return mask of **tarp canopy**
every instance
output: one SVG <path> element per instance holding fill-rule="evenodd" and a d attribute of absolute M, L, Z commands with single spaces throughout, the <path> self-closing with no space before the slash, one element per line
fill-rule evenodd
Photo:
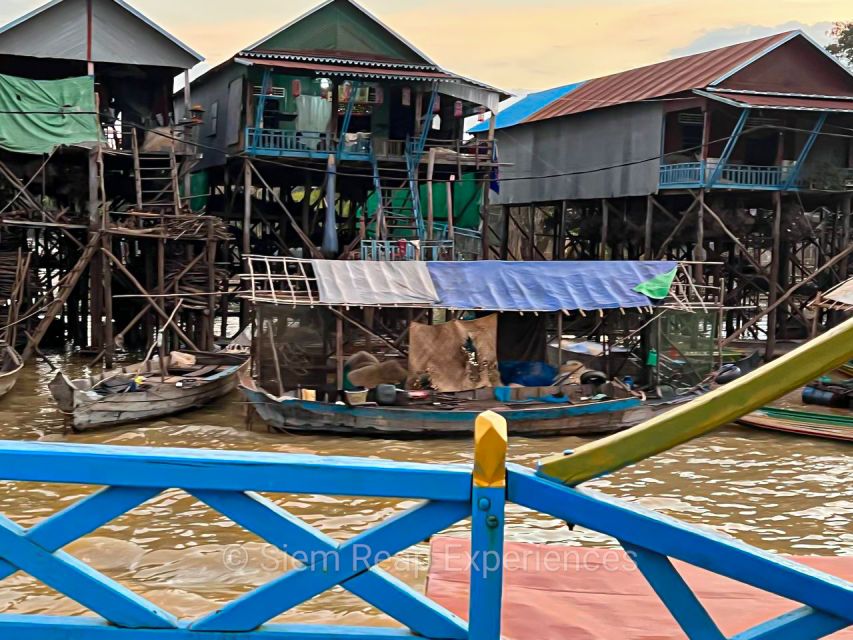
<path fill-rule="evenodd" d="M 317 282 L 320 299 L 323 304 L 361 306 L 415 306 L 432 307 L 439 301 L 425 262 L 378 262 L 313 260 L 312 263 Z"/>
<path fill-rule="evenodd" d="M 605 261 L 506 262 L 483 261 L 479 262 L 429 262 L 428 266 L 442 307 L 461 310 L 544 312 L 566 310 L 597 310 L 646 307 L 667 296 L 677 269 L 676 262 Z"/>
<path fill-rule="evenodd" d="M 10 76 L 0 75 L 0 148 L 19 153 L 37 154 L 50 153 L 56 146 L 85 143 L 98 143 L 100 134 L 100 128 L 96 112 L 94 78 L 86 76 L 59 80 L 39 81 Z"/>
<path fill-rule="evenodd" d="M 317 281 L 320 303 L 330 305 L 371 306 L 414 306 L 466 310 L 521 312 L 544 312 L 648 307 L 667 296 L 676 273 L 678 263 L 622 261 L 594 262 L 569 261 L 547 262 L 381 262 L 312 260 L 312 264 Z"/>

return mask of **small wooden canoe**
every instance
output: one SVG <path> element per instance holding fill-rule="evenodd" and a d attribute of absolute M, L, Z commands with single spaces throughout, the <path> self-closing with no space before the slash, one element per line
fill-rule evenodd
<path fill-rule="evenodd" d="M 154 419 L 201 407 L 227 394 L 236 388 L 239 372 L 248 366 L 249 354 L 230 351 L 216 352 L 183 352 L 177 357 L 173 354 L 165 358 L 165 368 L 161 368 L 158 357 L 146 363 L 133 365 L 85 379 L 71 380 L 61 371 L 48 386 L 66 418 L 67 425 L 76 431 L 86 431 Z"/>
<path fill-rule="evenodd" d="M 853 442 L 853 415 L 844 416 L 838 413 L 834 413 L 772 407 L 766 407 L 741 418 L 738 422 L 746 426 L 794 434 L 844 441 Z"/>
<path fill-rule="evenodd" d="M 12 346 L 4 345 L 2 348 L 2 365 L 0 365 L 0 398 L 9 393 L 16 384 L 24 365 L 22 358 Z"/>
<path fill-rule="evenodd" d="M 660 413 L 695 398 L 691 396 L 668 402 L 644 402 L 635 397 L 573 403 L 561 402 L 502 403 L 494 400 L 468 401 L 453 407 L 438 407 L 430 404 L 405 406 L 349 406 L 345 404 L 274 397 L 246 376 L 240 379 L 240 390 L 263 421 L 274 431 L 304 433 L 330 433 L 353 436 L 411 438 L 470 436 L 477 416 L 485 410 L 496 411 L 507 419 L 509 434 L 520 436 L 555 436 L 608 434 L 639 424 Z"/>

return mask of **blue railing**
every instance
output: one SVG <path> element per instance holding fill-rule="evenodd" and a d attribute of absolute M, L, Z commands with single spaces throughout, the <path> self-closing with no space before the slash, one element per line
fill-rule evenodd
<path fill-rule="evenodd" d="M 685 163 L 666 165 L 660 166 L 660 187 L 699 187 L 703 185 L 705 181 L 705 162 L 693 162 L 691 163 Z"/>
<path fill-rule="evenodd" d="M 246 152 L 252 155 L 279 157 L 326 158 L 330 155 L 337 154 L 340 148 L 339 158 L 346 160 L 369 160 L 372 152 L 370 137 L 355 135 L 351 141 L 344 138 L 343 143 L 339 145 L 339 140 L 329 132 L 320 132 L 296 131 L 274 129 L 248 128 L 246 132 Z"/>
<path fill-rule="evenodd" d="M 690 639 L 725 638 L 670 561 L 671 557 L 803 604 L 801 608 L 733 637 L 738 640 L 820 638 L 853 624 L 853 584 L 713 533 L 593 491 L 571 488 L 542 473 L 506 463 L 506 423 L 497 414 L 485 414 L 476 420 L 474 466 L 405 463 L 371 459 L 250 452 L 188 450 L 43 443 L 0 442 L 0 479 L 4 481 L 107 486 L 26 530 L 0 514 L 0 579 L 23 571 L 94 612 L 99 618 L 0 614 L 0 637 L 21 640 L 212 640 L 261 639 L 284 640 L 391 639 L 498 640 L 500 636 L 506 501 L 617 538 Z M 181 489 L 255 535 L 301 561 L 302 565 L 195 620 L 182 620 L 61 550 L 66 546 L 170 488 Z M 471 518 L 470 592 L 467 622 L 386 572 L 379 563 L 466 518 Z M 257 492 L 393 498 L 420 502 L 345 542 L 337 542 Z M 406 629 L 267 624 L 269 620 L 339 585 L 402 624 Z M 607 619 L 602 619 L 602 638 L 607 638 Z"/>
<path fill-rule="evenodd" d="M 765 190 L 781 190 L 805 188 L 809 186 L 808 179 L 796 174 L 794 166 L 766 166 L 735 164 L 728 163 L 721 168 L 717 174 L 715 183 L 711 185 L 717 165 L 709 162 L 692 162 L 688 163 L 668 164 L 660 166 L 660 188 L 697 188 L 701 187 L 734 188 Z M 790 183 L 792 176 L 794 180 Z"/>

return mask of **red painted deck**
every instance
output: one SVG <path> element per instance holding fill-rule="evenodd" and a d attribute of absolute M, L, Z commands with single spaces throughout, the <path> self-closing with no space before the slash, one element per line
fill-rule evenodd
<path fill-rule="evenodd" d="M 684 640 L 685 636 L 643 577 L 623 551 L 562 546 L 507 543 L 504 596 L 503 637 L 514 640 Z M 676 566 L 727 637 L 798 607 L 799 605 L 708 572 L 676 562 Z M 458 615 L 467 618 L 469 548 L 465 539 L 438 537 L 432 543 L 428 595 Z M 795 559 L 815 568 L 853 581 L 853 557 L 805 557 Z M 828 637 L 834 640 L 853 640 L 853 627 Z"/>

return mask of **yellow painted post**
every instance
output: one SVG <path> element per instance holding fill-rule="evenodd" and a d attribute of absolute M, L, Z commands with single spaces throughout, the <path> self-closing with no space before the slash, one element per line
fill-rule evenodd
<path fill-rule="evenodd" d="M 506 454 L 508 445 L 507 424 L 505 419 L 495 412 L 489 411 L 479 415 L 475 424 L 475 449 L 474 482 L 475 486 L 489 488 L 506 487 Z"/>
<path fill-rule="evenodd" d="M 617 470 L 688 441 L 733 421 L 804 385 L 853 358 L 853 318 L 841 325 L 784 356 L 733 382 L 708 393 L 685 405 L 667 412 L 633 428 L 582 446 L 570 454 L 553 456 L 540 462 L 538 473 L 572 486 Z"/>
<path fill-rule="evenodd" d="M 472 525 L 469 610 L 469 637 L 479 640 L 500 640 L 503 563 L 504 511 L 506 495 L 506 458 L 508 442 L 506 420 L 495 412 L 486 412 L 477 417 L 475 428 L 475 454 L 472 495 Z"/>

